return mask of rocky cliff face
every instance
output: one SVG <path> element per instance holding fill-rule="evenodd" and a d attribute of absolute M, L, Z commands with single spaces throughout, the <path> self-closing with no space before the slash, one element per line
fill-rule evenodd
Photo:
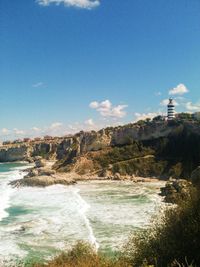
<path fill-rule="evenodd" d="M 128 127 L 126 126 L 114 128 L 114 129 L 111 135 L 112 136 L 111 143 L 113 145 L 126 145 L 133 141 L 131 140 L 140 141 L 149 140 L 167 136 L 171 133 L 175 126 L 173 125 L 169 125 L 165 122 L 161 122 L 163 123 L 151 123 L 140 126 L 138 125 L 131 125 L 131 123 Z"/>
<path fill-rule="evenodd" d="M 148 176 L 184 178 L 190 175 L 193 170 L 200 164 L 200 126 L 198 123 L 172 122 L 146 122 L 141 125 L 137 124 L 131 124 L 119 127 L 112 127 L 101 130 L 97 132 L 93 131 L 89 132 L 81 132 L 71 137 L 60 140 L 56 140 L 45 142 L 33 143 L 0 148 L 0 162 L 25 160 L 37 156 L 41 156 L 46 159 L 53 159 L 57 161 L 54 167 L 57 171 L 72 172 L 79 174 L 100 175 L 135 175 Z"/>
<path fill-rule="evenodd" d="M 22 161 L 24 160 L 28 157 L 29 153 L 29 147 L 25 145 L 20 146 L 20 145 L 16 146 L 4 148 L 1 148 L 0 151 L 0 162 L 7 162 Z"/>
<path fill-rule="evenodd" d="M 162 123 L 158 124 L 159 123 L 144 126 L 140 126 L 132 124 L 121 127 L 103 129 L 97 132 L 93 131 L 89 132 L 81 132 L 73 136 L 74 137 L 64 139 L 63 141 L 58 142 L 39 142 L 27 144 L 2 147 L 0 149 L 0 162 L 13 161 L 17 161 L 24 160 L 29 157 L 40 156 L 47 158 L 56 158 L 59 160 L 68 155 L 71 150 L 76 150 L 75 156 L 81 155 L 88 152 L 93 151 L 97 151 L 105 149 L 111 146 L 117 146 L 130 144 L 134 140 L 147 140 L 164 136 L 166 136 L 172 131 L 171 127 L 166 127 L 166 125 Z"/>
<path fill-rule="evenodd" d="M 161 123 L 152 123 L 143 126 L 139 126 L 135 124 L 131 124 L 120 127 L 110 128 L 103 129 L 97 132 L 94 131 L 90 132 L 81 132 L 77 134 L 72 138 L 65 140 L 58 146 L 57 152 L 57 158 L 59 159 L 63 158 L 73 146 L 77 148 L 77 154 L 80 155 L 92 151 L 97 151 L 105 149 L 112 146 L 121 146 L 130 144 L 134 141 L 139 141 L 155 139 L 156 138 L 168 136 L 176 126 L 170 126 L 163 122 Z"/>
<path fill-rule="evenodd" d="M 40 143 L 21 144 L 16 145 L 2 146 L 0 149 L 0 162 L 9 162 L 20 161 L 29 160 L 33 157 L 37 156 L 41 156 L 47 159 L 56 158 L 56 153 L 58 145 L 57 143 L 42 142 Z"/>

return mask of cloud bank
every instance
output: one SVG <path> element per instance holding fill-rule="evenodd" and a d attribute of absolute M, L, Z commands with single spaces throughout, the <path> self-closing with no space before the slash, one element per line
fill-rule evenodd
<path fill-rule="evenodd" d="M 51 4 L 57 4 L 55 5 L 63 4 L 68 7 L 74 7 L 86 9 L 91 9 L 96 7 L 100 5 L 100 0 L 37 0 L 36 2 L 40 5 L 45 6 L 49 6 Z"/>

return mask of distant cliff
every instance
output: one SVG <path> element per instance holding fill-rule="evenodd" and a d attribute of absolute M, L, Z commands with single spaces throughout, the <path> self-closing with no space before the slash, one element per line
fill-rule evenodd
<path fill-rule="evenodd" d="M 189 177 L 191 173 L 200 163 L 200 126 L 198 122 L 193 122 L 173 121 L 169 122 L 159 121 L 153 121 L 126 125 L 124 126 L 106 128 L 99 131 L 83 132 L 78 133 L 71 137 L 60 140 L 44 141 L 18 145 L 4 146 L 0 148 L 0 162 L 13 161 L 30 160 L 36 156 L 42 156 L 43 158 L 55 160 L 54 169 L 61 172 L 73 172 L 82 175 L 86 175 L 90 176 L 95 175 L 105 177 L 124 176 L 138 176 L 149 177 L 153 176 L 163 178 L 167 178 L 171 176 L 177 178 L 182 178 Z"/>
<path fill-rule="evenodd" d="M 16 144 L 4 146 L 0 147 L 0 162 L 6 162 L 25 161 L 31 161 L 33 157 L 37 156 L 41 156 L 48 159 L 57 157 L 56 156 L 56 154 L 58 143 L 53 141 L 52 142 L 36 142 L 30 143 Z"/>

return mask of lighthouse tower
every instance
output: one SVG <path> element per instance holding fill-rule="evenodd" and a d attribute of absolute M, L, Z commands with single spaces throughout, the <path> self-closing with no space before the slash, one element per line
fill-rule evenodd
<path fill-rule="evenodd" d="M 168 120 L 173 120 L 175 117 L 175 107 L 174 102 L 172 98 L 170 98 L 169 101 L 169 103 L 167 107 L 168 107 L 168 116 L 167 114 Z"/>

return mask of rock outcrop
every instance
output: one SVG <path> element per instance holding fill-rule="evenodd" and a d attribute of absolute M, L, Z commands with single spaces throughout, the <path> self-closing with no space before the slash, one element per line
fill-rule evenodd
<path fill-rule="evenodd" d="M 29 186 L 44 187 L 57 184 L 70 185 L 76 183 L 76 181 L 70 176 L 63 174 L 57 173 L 50 167 L 46 164 L 45 160 L 43 160 L 39 157 L 35 157 L 35 166 L 32 168 L 27 169 L 28 173 L 28 174 L 24 176 L 24 178 L 13 181 L 9 184 L 14 187 L 25 186 Z"/>
<path fill-rule="evenodd" d="M 171 179 L 166 183 L 165 187 L 161 188 L 161 192 L 160 195 L 164 197 L 165 202 L 170 203 L 177 204 L 179 203 L 187 200 L 191 193 L 194 189 L 191 182 L 188 181 L 183 179 L 178 180 L 172 179 Z"/>
<path fill-rule="evenodd" d="M 55 175 L 56 176 L 38 176 L 26 178 L 21 179 L 11 182 L 10 185 L 12 185 L 14 187 L 26 186 L 43 187 L 49 186 L 57 184 L 67 185 L 71 185 L 76 183 L 75 180 L 67 177 Z"/>

